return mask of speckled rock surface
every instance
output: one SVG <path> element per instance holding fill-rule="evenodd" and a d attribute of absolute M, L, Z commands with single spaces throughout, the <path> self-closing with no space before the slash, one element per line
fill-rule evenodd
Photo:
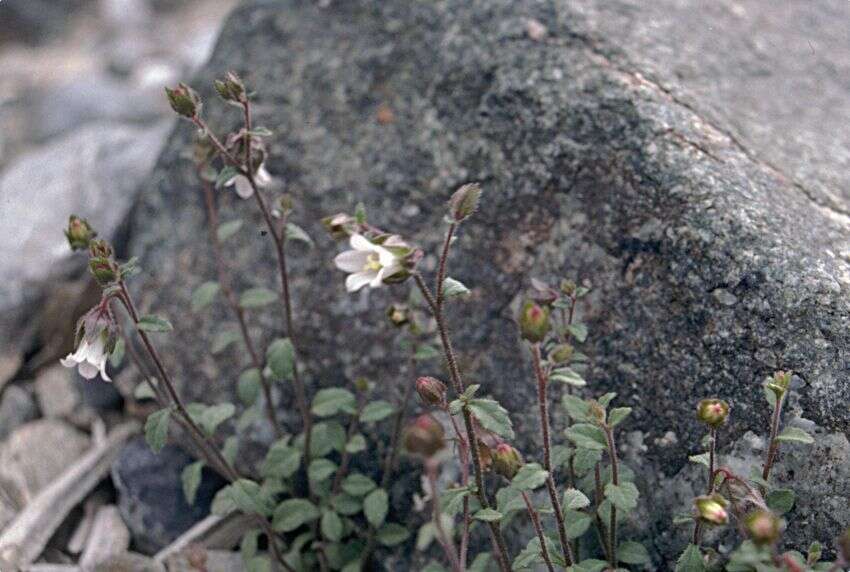
<path fill-rule="evenodd" d="M 686 541 L 684 531 L 671 530 L 670 519 L 686 505 L 672 506 L 671 489 L 703 487 L 687 466 L 687 454 L 697 452 L 701 429 L 692 418 L 695 401 L 716 394 L 735 403 L 725 442 L 750 430 L 763 433 L 768 419 L 760 384 L 776 367 L 797 371 L 794 411 L 815 424 L 824 443 L 811 453 L 790 447 L 776 475 L 808 497 L 791 516 L 790 538 L 802 545 L 814 537 L 826 541 L 850 520 L 847 479 L 850 387 L 847 383 L 848 301 L 848 217 L 769 164 L 681 93 L 643 73 L 640 46 L 617 45 L 616 35 L 590 35 L 593 19 L 562 2 L 368 2 L 364 0 L 323 7 L 290 1 L 250 3 L 233 13 L 212 59 L 193 83 L 211 100 L 211 78 L 232 67 L 257 89 L 257 120 L 274 131 L 269 168 L 299 200 L 298 221 L 317 239 L 316 249 L 293 251 L 295 308 L 312 384 L 332 385 L 367 374 L 390 395 L 411 378 L 383 323 L 383 308 L 406 295 L 406 287 L 348 295 L 331 263 L 336 247 L 323 235 L 318 218 L 364 202 L 375 225 L 399 231 L 433 252 L 447 194 L 463 181 L 479 180 L 486 189 L 486 203 L 459 239 L 449 273 L 474 289 L 471 299 L 454 307 L 452 322 L 467 377 L 501 399 L 513 412 L 522 445 L 532 456 L 538 445 L 532 382 L 509 316 L 530 275 L 547 278 L 569 275 L 591 280 L 596 289 L 582 315 L 592 328 L 586 351 L 593 357 L 592 388 L 618 391 L 618 402 L 636 407 L 623 440 L 625 457 L 639 462 L 640 486 L 649 499 L 638 521 L 661 569 Z M 188 311 L 192 288 L 214 277 L 200 192 L 190 166 L 180 155 L 192 132 L 185 123 L 174 132 L 134 214 L 131 251 L 141 257 L 146 274 L 135 285 L 144 306 L 169 315 L 177 329 L 161 344 L 170 364 L 196 399 L 231 395 L 239 369 L 237 352 L 211 356 L 205 349 L 228 316 L 222 307 L 205 316 Z M 250 223 L 226 246 L 229 258 L 240 267 L 240 287 L 276 284 L 274 256 L 252 204 L 223 193 L 223 219 L 243 217 Z M 211 124 L 231 127 L 237 119 L 222 103 L 208 102 Z M 252 314 L 252 322 L 280 334 L 281 315 L 265 311 Z M 284 387 L 282 414 L 294 414 Z"/>

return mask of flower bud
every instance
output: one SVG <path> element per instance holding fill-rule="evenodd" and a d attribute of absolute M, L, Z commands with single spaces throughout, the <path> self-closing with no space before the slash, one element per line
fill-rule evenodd
<path fill-rule="evenodd" d="M 200 111 L 201 107 L 201 101 L 198 95 L 188 85 L 181 83 L 175 88 L 171 89 L 167 87 L 165 89 L 167 97 L 172 108 L 178 115 L 191 119 L 194 119 Z"/>
<path fill-rule="evenodd" d="M 560 298 L 559 292 L 544 282 L 533 277 L 531 280 L 532 291 L 531 298 L 538 303 L 547 306 L 552 304 Z"/>
<path fill-rule="evenodd" d="M 456 223 L 460 223 L 473 214 L 477 209 L 481 193 L 481 187 L 476 183 L 472 183 L 461 186 L 452 196 L 449 202 L 449 216 L 450 220 Z"/>
<path fill-rule="evenodd" d="M 338 213 L 338 214 L 326 217 L 321 220 L 322 223 L 328 231 L 332 238 L 339 240 L 345 239 L 356 232 L 358 224 L 355 218 L 345 213 Z"/>
<path fill-rule="evenodd" d="M 698 403 L 697 412 L 697 419 L 715 429 L 727 421 L 729 411 L 729 406 L 727 402 L 719 399 L 703 399 Z"/>
<path fill-rule="evenodd" d="M 74 251 L 85 249 L 88 247 L 90 242 L 97 234 L 92 228 L 86 220 L 72 214 L 69 219 L 69 223 L 67 228 L 64 232 L 71 248 Z"/>
<path fill-rule="evenodd" d="M 424 403 L 432 406 L 441 407 L 445 405 L 447 386 L 441 381 L 432 377 L 419 377 L 416 381 L 416 391 Z"/>
<path fill-rule="evenodd" d="M 370 384 L 367 378 L 363 377 L 358 377 L 354 383 L 355 389 L 359 392 L 363 393 L 367 392 L 370 388 Z"/>
<path fill-rule="evenodd" d="M 523 465 L 523 460 L 521 455 L 517 449 L 506 443 L 500 443 L 495 449 L 492 454 L 493 460 L 493 469 L 495 473 L 501 475 L 510 480 L 512 479 Z"/>
<path fill-rule="evenodd" d="M 426 414 L 420 416 L 412 423 L 407 428 L 404 434 L 403 441 L 405 449 L 411 454 L 420 456 L 426 458 L 430 458 L 444 447 L 445 443 L 445 439 L 444 430 L 441 424 L 435 420 L 432 416 Z"/>
<path fill-rule="evenodd" d="M 781 399 L 783 395 L 787 392 L 790 386 L 791 380 L 793 374 L 790 372 L 778 371 L 767 381 L 767 388 L 773 392 L 777 399 Z"/>
<path fill-rule="evenodd" d="M 402 327 L 410 323 L 410 311 L 409 307 L 403 304 L 392 304 L 387 309 L 387 316 L 393 325 L 397 327 Z"/>
<path fill-rule="evenodd" d="M 107 286 L 113 283 L 117 280 L 119 273 L 119 269 L 115 263 L 109 259 L 100 257 L 99 257 L 89 259 L 89 267 L 90 271 L 94 277 L 101 286 Z"/>
<path fill-rule="evenodd" d="M 771 512 L 766 510 L 759 509 L 752 512 L 745 517 L 744 522 L 745 528 L 753 542 L 757 545 L 770 545 L 775 543 L 779 538 L 781 530 L 781 526 L 780 519 Z"/>
<path fill-rule="evenodd" d="M 92 258 L 111 258 L 114 252 L 111 245 L 106 240 L 92 240 L 89 244 L 89 253 Z"/>
<path fill-rule="evenodd" d="M 729 515 L 727 510 L 728 502 L 720 495 L 715 494 L 710 496 L 701 496 L 696 498 L 694 502 L 699 518 L 706 523 L 714 525 L 725 525 L 729 519 Z"/>
<path fill-rule="evenodd" d="M 575 282 L 571 280 L 565 279 L 560 282 L 560 289 L 562 293 L 568 296 L 573 296 L 577 290 L 577 286 Z"/>
<path fill-rule="evenodd" d="M 574 347 L 569 344 L 560 344 L 552 349 L 549 354 L 549 357 L 552 362 L 556 364 L 561 364 L 568 363 L 572 358 L 574 354 Z"/>
<path fill-rule="evenodd" d="M 294 209 L 294 201 L 292 195 L 288 193 L 283 193 L 280 197 L 278 201 L 278 205 L 282 213 L 286 215 L 290 214 Z"/>
<path fill-rule="evenodd" d="M 597 400 L 589 400 L 588 405 L 588 415 L 593 422 L 600 426 L 604 426 L 606 422 L 607 412 L 605 408 Z"/>
<path fill-rule="evenodd" d="M 522 307 L 519 322 L 521 336 L 528 341 L 533 343 L 542 342 L 550 328 L 549 311 L 548 307 L 543 307 L 531 300 L 527 300 Z"/>
<path fill-rule="evenodd" d="M 244 101 L 245 93 L 245 88 L 241 79 L 233 72 L 228 72 L 223 79 L 214 81 L 214 86 L 219 95 L 226 101 L 241 103 Z"/>

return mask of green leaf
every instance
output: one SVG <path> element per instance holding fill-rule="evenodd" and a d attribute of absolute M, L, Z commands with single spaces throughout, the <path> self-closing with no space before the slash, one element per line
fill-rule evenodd
<path fill-rule="evenodd" d="M 549 377 L 550 380 L 562 383 L 576 387 L 583 387 L 587 385 L 586 380 L 576 371 L 569 367 L 563 367 L 553 370 Z"/>
<path fill-rule="evenodd" d="M 568 572 L 602 572 L 608 568 L 608 562 L 596 559 L 585 559 L 575 565 L 572 568 L 568 568 Z M 619 567 L 617 572 L 622 572 L 625 570 Z"/>
<path fill-rule="evenodd" d="M 248 531 L 244 534 L 240 543 L 240 552 L 244 563 L 246 563 L 257 555 L 260 531 L 256 529 Z"/>
<path fill-rule="evenodd" d="M 418 346 L 414 355 L 414 360 L 419 361 L 424 361 L 441 357 L 442 355 L 440 351 L 432 345 L 427 344 L 423 344 Z"/>
<path fill-rule="evenodd" d="M 222 168 L 218 174 L 215 180 L 215 188 L 219 189 L 226 184 L 233 178 L 238 175 L 238 170 L 234 167 L 229 165 Z"/>
<path fill-rule="evenodd" d="M 288 444 L 288 439 L 283 439 L 274 443 L 270 448 L 261 467 L 261 475 L 266 478 L 271 477 L 289 478 L 297 472 L 301 463 L 301 451 L 295 447 Z"/>
<path fill-rule="evenodd" d="M 585 423 L 578 423 L 568 428 L 565 435 L 578 447 L 593 450 L 603 450 L 607 448 L 607 441 L 604 432 L 597 426 Z"/>
<path fill-rule="evenodd" d="M 275 302 L 279 299 L 278 294 L 264 287 L 256 287 L 247 290 L 241 294 L 239 303 L 242 308 L 251 309 L 260 308 Z"/>
<path fill-rule="evenodd" d="M 337 464 L 327 459 L 316 459 L 310 462 L 308 469 L 308 477 L 311 482 L 318 483 L 328 479 L 338 468 Z"/>
<path fill-rule="evenodd" d="M 341 412 L 348 414 L 353 414 L 356 410 L 356 398 L 351 392 L 343 388 L 327 388 L 317 392 L 313 400 L 311 411 L 315 415 L 322 417 L 329 417 Z"/>
<path fill-rule="evenodd" d="M 585 534 L 589 528 L 591 523 L 591 516 L 583 512 L 577 511 L 565 511 L 565 517 L 566 531 L 568 538 L 573 539 L 578 538 Z"/>
<path fill-rule="evenodd" d="M 443 283 L 443 296 L 447 299 L 459 296 L 468 295 L 470 291 L 463 283 L 450 277 L 446 277 Z"/>
<path fill-rule="evenodd" d="M 333 450 L 339 451 L 343 451 L 346 443 L 346 432 L 342 425 L 336 422 L 322 422 L 316 424 L 313 428 L 311 439 L 311 455 L 315 458 L 324 456 L 328 454 Z M 298 438 L 303 438 L 303 435 Z"/>
<path fill-rule="evenodd" d="M 236 329 L 231 328 L 219 331 L 215 336 L 210 350 L 213 355 L 216 355 L 222 352 L 232 344 L 241 341 L 241 333 Z"/>
<path fill-rule="evenodd" d="M 577 342 L 582 343 L 586 340 L 588 334 L 588 330 L 586 325 L 581 323 L 574 323 L 567 326 L 567 331 L 575 338 Z"/>
<path fill-rule="evenodd" d="M 607 408 L 611 401 L 618 395 L 614 392 L 609 392 L 600 397 L 597 401 L 602 407 Z"/>
<path fill-rule="evenodd" d="M 365 497 L 363 508 L 367 521 L 375 527 L 379 527 L 385 520 L 389 506 L 389 500 L 387 492 L 383 489 L 378 488 L 374 490 Z"/>
<path fill-rule="evenodd" d="M 113 350 L 110 355 L 109 359 L 110 365 L 114 368 L 118 368 L 122 364 L 125 353 L 125 342 L 123 337 L 118 337 L 116 341 L 115 346 Z"/>
<path fill-rule="evenodd" d="M 443 514 L 453 516 L 461 510 L 463 503 L 463 499 L 470 494 L 470 489 L 467 487 L 459 487 L 457 488 L 446 489 L 441 495 L 440 500 L 442 506 Z"/>
<path fill-rule="evenodd" d="M 323 536 L 327 539 L 333 542 L 339 542 L 342 538 L 344 529 L 343 522 L 339 515 L 335 512 L 326 509 L 322 515 L 320 523 L 320 528 Z"/>
<path fill-rule="evenodd" d="M 306 499 L 295 498 L 293 499 L 288 499 L 279 504 L 274 513 L 272 526 L 275 531 L 282 532 L 289 532 L 294 530 L 305 524 L 318 519 L 320 515 L 319 511 L 313 503 Z"/>
<path fill-rule="evenodd" d="M 377 487 L 376 483 L 371 478 L 359 473 L 352 473 L 344 479 L 341 486 L 343 491 L 350 495 L 357 497 L 366 495 Z"/>
<path fill-rule="evenodd" d="M 214 299 L 220 288 L 219 282 L 209 281 L 200 285 L 193 293 L 191 299 L 191 305 L 192 311 L 196 312 L 208 306 Z"/>
<path fill-rule="evenodd" d="M 253 405 L 258 399 L 261 389 L 261 373 L 259 369 L 255 368 L 251 368 L 242 372 L 239 378 L 237 386 L 237 394 L 241 402 L 247 406 Z"/>
<path fill-rule="evenodd" d="M 710 461 L 710 456 L 708 452 L 700 454 L 689 456 L 689 461 L 697 464 L 701 464 L 705 466 L 705 467 L 709 467 Z"/>
<path fill-rule="evenodd" d="M 241 228 L 244 222 L 240 219 L 225 222 L 219 225 L 217 229 L 217 238 L 221 241 L 225 241 L 237 233 Z"/>
<path fill-rule="evenodd" d="M 186 466 L 181 473 L 181 478 L 184 495 L 187 502 L 190 506 L 194 504 L 198 488 L 200 484 L 204 465 L 204 461 L 197 461 Z"/>
<path fill-rule="evenodd" d="M 295 359 L 295 352 L 294 347 L 288 338 L 278 338 L 269 345 L 266 355 L 267 364 L 275 378 L 281 380 L 287 380 L 292 378 L 294 369 Z"/>
<path fill-rule="evenodd" d="M 236 481 L 223 489 L 219 493 L 225 492 L 234 508 L 246 514 L 257 514 L 265 516 L 269 514 L 273 508 L 273 504 L 270 498 L 263 493 L 259 484 L 251 480 L 242 478 Z"/>
<path fill-rule="evenodd" d="M 633 408 L 627 407 L 619 407 L 611 410 L 608 417 L 608 422 L 609 426 L 613 428 L 623 421 L 631 412 Z"/>
<path fill-rule="evenodd" d="M 313 246 L 313 241 L 304 229 L 294 223 L 288 222 L 286 226 L 286 240 L 293 240 L 303 242 L 309 246 Z"/>
<path fill-rule="evenodd" d="M 474 519 L 486 522 L 495 522 L 501 520 L 503 516 L 500 512 L 494 509 L 490 508 L 487 508 L 477 511 L 473 516 Z"/>
<path fill-rule="evenodd" d="M 363 451 L 367 449 L 367 443 L 364 435 L 359 433 L 352 436 L 346 444 L 345 451 L 350 454 L 355 454 Z"/>
<path fill-rule="evenodd" d="M 589 404 L 584 400 L 576 396 L 569 394 L 563 396 L 562 403 L 563 406 L 573 421 L 580 422 L 584 422 L 588 421 L 588 416 Z"/>
<path fill-rule="evenodd" d="M 469 399 L 467 406 L 472 414 L 485 429 L 508 439 L 513 439 L 515 435 L 508 412 L 497 402 L 491 399 Z"/>
<path fill-rule="evenodd" d="M 358 514 L 362 509 L 362 499 L 354 497 L 347 494 L 340 494 L 342 495 L 337 495 L 332 499 L 331 504 L 338 513 L 348 516 L 352 516 Z"/>
<path fill-rule="evenodd" d="M 207 435 L 212 436 L 219 425 L 234 415 L 235 411 L 235 406 L 231 403 L 220 404 L 206 407 L 199 417 L 198 422 Z"/>
<path fill-rule="evenodd" d="M 221 452 L 222 456 L 229 462 L 227 463 L 233 464 L 235 458 L 238 451 L 238 438 L 234 435 L 226 438 L 223 446 Z"/>
<path fill-rule="evenodd" d="M 468 568 L 467 567 L 468 572 L 486 572 L 491 569 L 491 562 L 494 561 L 490 552 L 480 552 L 475 558 Z"/>
<path fill-rule="evenodd" d="M 590 501 L 584 493 L 577 489 L 572 488 L 566 490 L 564 493 L 564 509 L 580 509 L 589 506 Z"/>
<path fill-rule="evenodd" d="M 810 444 L 814 443 L 814 438 L 808 433 L 802 429 L 795 427 L 788 427 L 777 437 L 777 441 L 784 442 L 793 442 L 806 444 Z"/>
<path fill-rule="evenodd" d="M 516 489 L 521 491 L 526 490 L 532 490 L 543 485 L 546 481 L 549 475 L 538 463 L 527 463 L 521 467 L 512 480 L 511 486 Z"/>
<path fill-rule="evenodd" d="M 689 544 L 679 558 L 676 564 L 675 572 L 705 572 L 705 564 L 699 548 L 693 544 Z"/>
<path fill-rule="evenodd" d="M 386 523 L 378 532 L 377 537 L 380 543 L 389 547 L 396 546 L 406 541 L 410 536 L 409 530 L 405 527 L 396 523 Z"/>
<path fill-rule="evenodd" d="M 149 399 L 155 399 L 156 394 L 151 384 L 157 383 L 155 381 L 145 380 L 141 380 L 136 386 L 133 393 L 134 398 L 138 400 Z"/>
<path fill-rule="evenodd" d="M 171 410 L 167 408 L 151 413 L 147 418 L 145 425 L 145 434 L 146 440 L 151 450 L 157 453 L 161 451 L 166 442 L 171 412 Z"/>
<path fill-rule="evenodd" d="M 793 507 L 795 500 L 795 494 L 793 490 L 789 489 L 774 489 L 769 492 L 765 498 L 766 503 L 769 508 L 778 515 L 782 515 L 790 511 Z"/>
<path fill-rule="evenodd" d="M 642 544 L 631 541 L 621 542 L 616 551 L 618 560 L 632 565 L 647 564 L 651 560 L 648 552 Z"/>
<path fill-rule="evenodd" d="M 606 498 L 610 500 L 613 505 L 619 509 L 627 512 L 632 510 L 637 507 L 637 500 L 639 496 L 639 492 L 634 484 L 630 482 L 626 482 L 619 485 L 609 483 L 605 486 L 604 493 Z"/>
<path fill-rule="evenodd" d="M 395 409 L 393 405 L 386 401 L 382 400 L 377 400 L 367 404 L 363 409 L 360 415 L 361 422 L 368 423 L 381 421 L 392 414 Z"/>
<path fill-rule="evenodd" d="M 168 332 L 173 330 L 173 327 L 169 321 L 161 316 L 153 315 L 145 315 L 140 318 L 137 325 L 138 329 L 145 332 Z"/>

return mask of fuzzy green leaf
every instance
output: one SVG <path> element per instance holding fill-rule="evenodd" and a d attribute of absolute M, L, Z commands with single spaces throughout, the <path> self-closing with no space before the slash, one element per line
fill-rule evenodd
<path fill-rule="evenodd" d="M 200 415 L 198 422 L 207 435 L 212 436 L 219 425 L 234 415 L 235 411 L 235 406 L 231 403 L 225 403 L 206 407 Z"/>
<path fill-rule="evenodd" d="M 515 435 L 508 412 L 497 402 L 491 399 L 469 399 L 467 406 L 472 414 L 485 429 L 508 439 L 513 439 Z"/>
<path fill-rule="evenodd" d="M 521 467 L 512 480 L 511 486 L 516 489 L 521 491 L 526 490 L 532 490 L 543 485 L 546 481 L 549 475 L 538 463 L 527 463 Z"/>
<path fill-rule="evenodd" d="M 792 509 L 795 501 L 795 494 L 793 490 L 789 489 L 774 489 L 769 492 L 765 498 L 766 503 L 769 508 L 778 515 L 783 515 Z"/>
<path fill-rule="evenodd" d="M 591 516 L 583 512 L 570 510 L 565 512 L 566 531 L 568 538 L 573 539 L 578 538 L 585 534 L 589 528 L 591 523 Z"/>
<path fill-rule="evenodd" d="M 572 488 L 566 490 L 564 493 L 564 509 L 580 509 L 589 506 L 590 501 L 584 493 L 577 489 Z"/>
<path fill-rule="evenodd" d="M 168 332 L 173 330 L 173 326 L 166 318 L 155 315 L 148 315 L 140 317 L 137 327 L 140 331 L 150 332 Z"/>
<path fill-rule="evenodd" d="M 705 572 L 705 564 L 699 548 L 693 544 L 689 544 L 679 558 L 676 564 L 675 572 Z"/>
<path fill-rule="evenodd" d="M 181 473 L 181 479 L 184 495 L 187 502 L 190 506 L 194 504 L 198 488 L 200 484 L 204 465 L 203 461 L 197 461 L 186 466 Z"/>
<path fill-rule="evenodd" d="M 313 400 L 311 410 L 313 414 L 322 417 L 329 417 L 341 412 L 348 414 L 353 414 L 356 410 L 356 398 L 349 390 L 342 388 L 326 388 L 317 392 Z"/>
<path fill-rule="evenodd" d="M 703 453 L 701 454 L 689 456 L 689 461 L 697 464 L 701 464 L 705 466 L 705 467 L 709 467 L 710 461 L 709 457 L 709 453 Z"/>
<path fill-rule="evenodd" d="M 377 400 L 367 404 L 361 412 L 360 417 L 361 422 L 368 423 L 377 422 L 382 420 L 391 415 L 395 409 L 393 405 L 386 401 L 382 400 Z"/>
<path fill-rule="evenodd" d="M 336 463 L 327 459 L 316 459 L 310 462 L 308 469 L 308 477 L 311 482 L 316 483 L 324 481 L 334 474 L 338 467 Z"/>
<path fill-rule="evenodd" d="M 810 444 L 814 443 L 814 438 L 808 433 L 802 429 L 795 427 L 789 427 L 782 431 L 782 433 L 777 437 L 777 441 L 784 442 L 793 442 L 805 444 Z"/>
<path fill-rule="evenodd" d="M 493 522 L 501 520 L 503 516 L 500 512 L 494 509 L 490 508 L 487 508 L 477 511 L 473 516 L 474 519 L 486 522 Z"/>
<path fill-rule="evenodd" d="M 220 288 L 219 282 L 209 281 L 200 285 L 193 293 L 191 299 L 191 305 L 192 311 L 196 312 L 208 306 L 214 299 Z"/>
<path fill-rule="evenodd" d="M 302 228 L 294 223 L 288 222 L 286 226 L 286 240 L 293 240 L 303 242 L 309 246 L 313 246 L 313 241 L 306 231 Z"/>
<path fill-rule="evenodd" d="M 410 533 L 406 527 L 396 523 L 387 523 L 379 530 L 377 535 L 379 542 L 385 546 L 391 547 L 396 546 L 404 542 L 410 537 Z"/>
<path fill-rule="evenodd" d="M 628 417 L 632 410 L 632 408 L 628 407 L 619 407 L 611 410 L 608 416 L 608 423 L 610 427 L 615 427 Z"/>
<path fill-rule="evenodd" d="M 464 284 L 457 280 L 450 277 L 446 277 L 443 283 L 443 294 L 446 299 L 452 298 L 454 297 L 467 295 L 471 292 Z"/>
<path fill-rule="evenodd" d="M 339 542 L 342 538 L 344 528 L 343 521 L 337 513 L 329 510 L 325 510 L 322 516 L 320 524 L 320 528 L 323 536 L 327 539 L 333 542 Z"/>
<path fill-rule="evenodd" d="M 574 323 L 567 326 L 567 331 L 575 338 L 577 342 L 582 343 L 586 340 L 588 334 L 588 330 L 586 325 L 581 323 Z"/>
<path fill-rule="evenodd" d="M 217 238 L 221 241 L 225 241 L 237 233 L 243 225 L 243 221 L 240 219 L 225 222 L 220 224 L 217 229 Z"/>
<path fill-rule="evenodd" d="M 346 444 L 345 451 L 350 454 L 355 454 L 363 451 L 367 449 L 367 443 L 364 435 L 359 433 L 352 436 Z"/>
<path fill-rule="evenodd" d="M 279 504 L 274 513 L 272 525 L 275 531 L 282 532 L 289 532 L 294 530 L 305 524 L 318 519 L 320 515 L 319 511 L 313 503 L 306 499 L 295 498 L 293 499 L 288 499 Z"/>
<path fill-rule="evenodd" d="M 256 287 L 246 290 L 241 294 L 239 303 L 242 308 L 249 309 L 261 308 L 277 301 L 279 297 L 278 294 L 273 291 L 263 287 Z"/>
<path fill-rule="evenodd" d="M 342 485 L 342 490 L 348 494 L 357 497 L 366 495 L 377 487 L 376 483 L 371 478 L 359 473 L 352 473 L 343 480 Z"/>
<path fill-rule="evenodd" d="M 374 490 L 365 497 L 363 507 L 364 513 L 368 522 L 375 527 L 379 527 L 385 520 L 389 507 L 389 500 L 387 492 L 383 489 L 378 488 Z"/>
<path fill-rule="evenodd" d="M 152 451 L 156 453 L 160 452 L 166 443 L 171 412 L 169 408 L 165 408 L 152 413 L 147 417 L 145 425 L 145 437 L 148 444 Z"/>
<path fill-rule="evenodd" d="M 562 367 L 554 370 L 550 375 L 549 380 L 562 383 L 576 387 L 583 387 L 587 385 L 586 380 L 576 371 L 569 367 Z"/>
<path fill-rule="evenodd" d="M 288 380 L 292 378 L 294 369 L 295 359 L 295 352 L 294 347 L 288 338 L 278 338 L 269 345 L 266 354 L 267 364 L 275 379 L 282 380 Z"/>
<path fill-rule="evenodd" d="M 299 469 L 301 462 L 301 451 L 295 447 L 288 444 L 288 440 L 279 440 L 270 447 L 261 468 L 261 473 L 264 478 L 273 477 L 288 478 L 295 474 Z"/>
<path fill-rule="evenodd" d="M 604 493 L 606 498 L 610 500 L 613 505 L 619 509 L 625 511 L 630 511 L 637 507 L 637 500 L 639 496 L 639 492 L 634 484 L 630 482 L 627 482 L 616 485 L 610 483 L 605 486 Z"/>
<path fill-rule="evenodd" d="M 230 328 L 219 331 L 214 338 L 210 351 L 214 356 L 226 350 L 231 344 L 239 342 L 241 339 L 241 334 L 236 328 Z"/>
<path fill-rule="evenodd" d="M 255 368 L 251 368 L 242 372 L 239 378 L 237 386 L 237 394 L 241 402 L 247 406 L 253 405 L 257 400 L 260 394 L 261 386 L 261 373 L 259 369 Z"/>
<path fill-rule="evenodd" d="M 647 550 L 642 544 L 631 541 L 621 542 L 616 551 L 618 560 L 630 564 L 635 565 L 646 564 L 650 562 L 650 557 Z"/>
<path fill-rule="evenodd" d="M 607 448 L 607 441 L 604 432 L 597 426 L 586 423 L 578 423 L 568 428 L 565 435 L 578 447 L 593 450 L 603 450 Z"/>

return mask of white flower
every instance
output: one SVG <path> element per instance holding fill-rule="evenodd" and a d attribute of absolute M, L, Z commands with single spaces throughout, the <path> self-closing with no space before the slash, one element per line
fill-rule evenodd
<path fill-rule="evenodd" d="M 106 349 L 105 335 L 101 334 L 95 337 L 91 344 L 84 336 L 75 352 L 71 353 L 65 358 L 60 360 L 62 365 L 69 368 L 78 367 L 79 374 L 86 379 L 94 379 L 99 372 L 104 381 L 111 381 L 106 372 L 106 363 L 108 355 Z"/>
<path fill-rule="evenodd" d="M 371 242 L 363 236 L 358 234 L 353 234 L 350 239 L 351 250 L 340 253 L 334 260 L 336 267 L 350 274 L 346 280 L 346 287 L 349 292 L 357 291 L 367 284 L 372 288 L 380 287 L 385 279 L 403 270 L 401 259 L 386 248 Z"/>
<path fill-rule="evenodd" d="M 246 176 L 240 174 L 233 177 L 226 182 L 225 186 L 235 186 L 236 194 L 241 198 L 245 199 L 250 198 L 253 194 L 253 189 L 250 182 Z M 254 174 L 254 181 L 259 188 L 267 187 L 273 181 L 272 177 L 266 169 L 263 162 Z"/>

